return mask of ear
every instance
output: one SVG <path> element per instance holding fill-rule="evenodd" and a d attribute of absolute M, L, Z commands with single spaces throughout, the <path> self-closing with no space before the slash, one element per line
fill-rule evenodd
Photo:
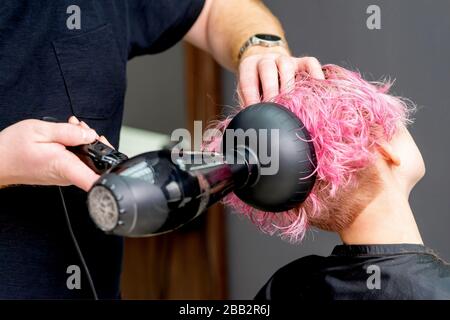
<path fill-rule="evenodd" d="M 379 143 L 378 144 L 378 150 L 382 157 L 388 162 L 398 167 L 401 163 L 400 157 L 398 155 L 395 151 L 391 144 L 387 142 L 381 142 Z"/>

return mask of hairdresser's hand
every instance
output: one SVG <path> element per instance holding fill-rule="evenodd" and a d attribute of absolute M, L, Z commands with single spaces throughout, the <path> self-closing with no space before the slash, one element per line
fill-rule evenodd
<path fill-rule="evenodd" d="M 75 116 L 71 116 L 68 121 L 68 122 L 72 124 L 77 125 L 83 128 L 90 129 L 90 127 L 83 121 L 78 120 Z M 106 137 L 102 135 L 103 136 L 97 137 L 97 140 L 105 144 L 114 149 L 115 149 L 106 138 Z"/>
<path fill-rule="evenodd" d="M 292 57 L 287 49 L 280 47 L 276 47 L 268 48 L 255 46 L 250 48 L 246 51 L 241 59 L 238 72 L 239 92 L 243 104 L 248 105 L 260 102 L 261 98 L 265 101 L 269 100 L 285 90 L 294 82 L 295 74 L 300 71 L 305 71 L 315 78 L 324 79 L 324 75 L 321 68 L 321 65 L 317 59 L 312 57 L 306 57 L 298 58 Z"/>
<path fill-rule="evenodd" d="M 0 152 L 1 156 L 0 167 L 0 185 L 26 184 L 35 185 L 75 185 L 86 191 L 90 189 L 93 183 L 98 179 L 98 175 L 85 165 L 80 159 L 64 147 L 92 143 L 99 137 L 95 131 L 87 127 L 71 123 L 54 123 L 32 119 L 22 121 L 10 126 L 0 132 Z"/>

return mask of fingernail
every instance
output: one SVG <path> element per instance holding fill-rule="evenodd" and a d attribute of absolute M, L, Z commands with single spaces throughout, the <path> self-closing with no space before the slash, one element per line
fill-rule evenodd
<path fill-rule="evenodd" d="M 73 120 L 71 121 L 75 120 L 73 121 L 76 122 L 78 124 L 81 122 L 76 118 L 78 117 L 72 116 L 69 118 L 69 121 Z"/>

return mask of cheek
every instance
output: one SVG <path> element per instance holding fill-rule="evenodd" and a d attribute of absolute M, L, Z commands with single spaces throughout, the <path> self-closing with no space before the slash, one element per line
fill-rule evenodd
<path fill-rule="evenodd" d="M 422 156 L 420 152 L 417 147 L 418 156 L 419 160 L 418 167 L 418 180 L 419 180 L 424 176 L 426 172 L 426 168 L 425 163 Z"/>
<path fill-rule="evenodd" d="M 406 161 L 407 165 L 408 174 L 410 177 L 412 185 L 415 185 L 425 174 L 426 169 L 425 168 L 425 164 L 421 153 L 414 141 L 412 139 L 412 143 L 409 146 L 405 153 L 407 157 Z"/>
<path fill-rule="evenodd" d="M 398 151 L 399 155 L 401 159 L 400 173 L 403 178 L 406 179 L 408 185 L 411 188 L 424 176 L 425 172 L 425 164 L 422 156 L 419 149 L 410 133 L 406 128 L 402 128 L 402 129 L 393 140 L 393 148 Z"/>

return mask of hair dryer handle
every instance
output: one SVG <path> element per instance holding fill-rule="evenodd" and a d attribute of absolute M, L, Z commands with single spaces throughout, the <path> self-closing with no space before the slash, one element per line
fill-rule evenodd
<path fill-rule="evenodd" d="M 96 142 L 90 144 L 84 145 L 67 147 L 68 150 L 72 152 L 77 156 L 91 169 L 98 174 L 102 174 L 109 169 L 125 160 L 129 159 L 125 154 L 119 152 L 103 143 L 99 141 L 94 141 Z"/>
<path fill-rule="evenodd" d="M 69 146 L 65 148 L 73 153 L 91 169 L 98 174 L 102 174 L 109 169 L 125 160 L 129 158 L 124 154 L 119 152 L 105 144 L 99 141 L 96 141 L 90 144 L 75 146 Z M 51 122 L 62 123 L 62 122 L 55 118 L 51 117 L 43 117 L 42 120 Z"/>

